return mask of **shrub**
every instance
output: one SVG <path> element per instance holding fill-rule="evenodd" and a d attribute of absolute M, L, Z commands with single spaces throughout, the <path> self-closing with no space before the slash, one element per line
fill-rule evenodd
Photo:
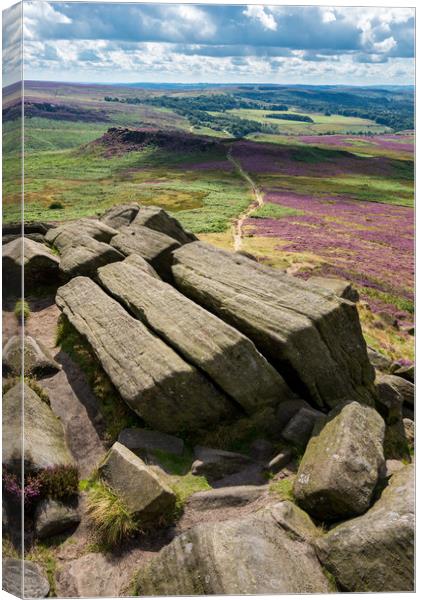
<path fill-rule="evenodd" d="M 79 485 L 79 475 L 77 467 L 70 465 L 66 466 L 56 466 L 45 469 L 38 474 L 37 477 L 41 484 L 42 495 L 55 500 L 64 500 L 70 498 L 78 493 Z"/>
<path fill-rule="evenodd" d="M 121 498 L 109 487 L 103 483 L 98 481 L 89 489 L 88 493 L 87 512 L 91 520 L 100 541 L 106 546 L 113 547 L 121 543 L 121 542 L 140 530 L 140 524 L 133 516 Z"/>
<path fill-rule="evenodd" d="M 63 500 L 68 499 L 78 493 L 78 483 L 79 477 L 77 468 L 70 465 L 68 466 L 58 466 L 45 469 L 35 474 L 25 474 L 22 487 L 22 482 L 17 475 L 10 473 L 3 465 L 2 479 L 4 492 L 15 502 L 20 502 L 23 496 L 25 505 L 30 505 L 42 498 L 45 497 L 57 500 Z"/>
<path fill-rule="evenodd" d="M 16 303 L 14 310 L 14 313 L 19 322 L 24 322 L 29 318 L 30 314 L 31 313 L 30 308 L 26 300 L 22 299 L 19 299 Z"/>
<path fill-rule="evenodd" d="M 51 210 L 55 210 L 64 209 L 64 206 L 61 202 L 55 201 L 51 203 L 48 208 Z"/>

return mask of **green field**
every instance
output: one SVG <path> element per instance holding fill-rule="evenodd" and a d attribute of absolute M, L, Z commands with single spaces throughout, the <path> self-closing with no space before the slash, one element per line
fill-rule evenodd
<path fill-rule="evenodd" d="M 329 116 L 319 113 L 308 112 L 297 110 L 277 111 L 277 114 L 287 114 L 292 115 L 297 114 L 311 117 L 314 123 L 268 118 L 268 115 L 273 114 L 274 110 L 246 109 L 234 109 L 221 113 L 212 112 L 213 115 L 220 116 L 230 114 L 237 117 L 256 121 L 277 126 L 281 135 L 283 133 L 302 135 L 330 133 L 361 132 L 376 132 L 378 133 L 391 131 L 388 127 L 379 125 L 369 120 L 356 117 L 350 117 L 334 114 Z M 265 134 L 258 134 L 258 138 Z"/>

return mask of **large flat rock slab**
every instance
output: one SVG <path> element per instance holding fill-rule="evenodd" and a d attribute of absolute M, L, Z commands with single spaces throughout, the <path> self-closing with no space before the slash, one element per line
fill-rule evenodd
<path fill-rule="evenodd" d="M 60 270 L 65 278 L 70 278 L 79 275 L 94 276 L 98 268 L 107 264 L 124 260 L 124 255 L 107 243 L 96 240 L 86 235 L 82 235 L 75 237 L 73 241 L 61 249 Z"/>
<path fill-rule="evenodd" d="M 343 406 L 336 407 L 325 417 L 319 418 L 300 464 L 294 486 L 294 496 L 301 507 L 315 517 L 323 521 L 336 520 L 363 513 L 369 508 L 375 487 L 384 466 L 383 443 L 385 427 L 383 419 L 374 408 L 352 402 Z"/>
<path fill-rule="evenodd" d="M 232 595 L 306 593 L 326 593 L 332 590 L 313 549 L 309 542 L 316 529 L 309 518 L 299 509 L 288 503 L 289 507 L 275 507 L 239 519 L 201 524 L 178 536 L 142 569 L 137 578 L 136 593 L 141 596 L 168 595 L 196 595 L 227 594 Z"/>
<path fill-rule="evenodd" d="M 415 480 L 414 465 L 407 465 L 394 474 L 379 500 L 364 515 L 342 523 L 315 541 L 317 552 L 322 563 L 334 576 L 344 590 L 348 592 L 405 592 L 414 591 L 414 538 Z"/>
<path fill-rule="evenodd" d="M 133 222 L 135 226 L 140 225 L 148 227 L 154 230 L 167 235 L 175 239 L 181 244 L 188 243 L 199 240 L 195 235 L 190 232 L 184 230 L 184 229 L 176 218 L 172 217 L 163 209 L 156 206 L 141 206 Z"/>
<path fill-rule="evenodd" d="M 121 588 L 127 584 L 127 576 L 120 564 L 111 557 L 97 552 L 91 552 L 68 562 L 59 568 L 57 575 L 57 591 L 59 596 L 67 598 L 100 597 L 119 597 Z"/>
<path fill-rule="evenodd" d="M 252 340 L 265 357 L 275 366 L 296 391 L 302 391 L 316 406 L 331 407 L 345 401 L 355 399 L 364 403 L 374 403 L 374 370 L 369 362 L 356 308 L 354 304 L 274 269 L 266 267 L 241 255 L 221 250 L 199 241 L 185 245 L 175 251 L 172 271 L 176 285 L 182 292 L 238 329 Z"/>
<path fill-rule="evenodd" d="M 98 270 L 98 280 L 107 291 L 124 305 L 170 346 L 178 352 L 189 362 L 203 371 L 223 390 L 250 414 L 264 406 L 271 405 L 275 406 L 292 395 L 281 376 L 268 362 L 247 337 L 179 292 L 168 284 L 145 272 L 144 268 L 134 263 L 133 256 L 120 263 L 110 264 Z"/>
<path fill-rule="evenodd" d="M 151 265 L 162 278 L 169 281 L 171 277 L 172 251 L 180 247 L 180 243 L 173 238 L 144 226 L 131 224 L 130 226 L 120 228 L 119 233 L 111 240 L 111 245 L 124 255 L 137 254 L 149 262 Z"/>
<path fill-rule="evenodd" d="M 152 427 L 164 432 L 193 431 L 200 427 L 205 427 L 232 415 L 234 410 L 230 401 L 221 393 L 195 368 L 186 362 L 162 341 L 154 335 L 140 322 L 127 313 L 121 305 L 106 294 L 97 284 L 85 277 L 76 277 L 58 290 L 56 300 L 59 307 L 77 330 L 87 339 L 103 368 L 126 403 Z"/>

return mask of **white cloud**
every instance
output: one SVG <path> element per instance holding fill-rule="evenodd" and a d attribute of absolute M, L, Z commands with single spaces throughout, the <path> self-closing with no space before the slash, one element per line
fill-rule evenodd
<path fill-rule="evenodd" d="M 373 47 L 375 51 L 382 53 L 386 53 L 393 49 L 396 45 L 396 41 L 393 37 L 389 37 L 380 42 L 373 43 Z"/>
<path fill-rule="evenodd" d="M 47 2 L 26 2 L 23 4 L 24 18 L 24 24 L 23 31 L 25 39 L 34 39 L 39 26 L 44 26 L 60 24 L 71 24 L 73 20 L 62 13 L 56 10 Z"/>
<path fill-rule="evenodd" d="M 322 14 L 322 19 L 323 23 L 327 23 L 336 21 L 336 17 L 333 11 L 329 10 L 325 10 Z"/>
<path fill-rule="evenodd" d="M 260 6 L 250 5 L 244 10 L 243 14 L 251 19 L 259 21 L 264 28 L 268 30 L 275 31 L 277 30 L 277 23 L 273 15 L 270 11 L 270 9 Z"/>

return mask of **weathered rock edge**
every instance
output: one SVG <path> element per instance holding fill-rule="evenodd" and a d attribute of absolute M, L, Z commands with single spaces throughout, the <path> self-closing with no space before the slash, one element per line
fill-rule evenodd
<path fill-rule="evenodd" d="M 352 303 L 278 271 L 263 266 L 241 255 L 221 250 L 201 242 L 193 242 L 175 250 L 172 271 L 176 285 L 182 292 L 238 329 L 252 340 L 265 357 L 278 369 L 293 389 L 298 385 L 317 407 L 332 407 L 342 402 L 353 399 L 372 405 L 375 397 L 374 370 L 369 362 L 356 307 Z"/>
<path fill-rule="evenodd" d="M 98 269 L 98 280 L 109 293 L 127 307 L 130 312 L 143 322 L 170 346 L 180 353 L 186 360 L 203 371 L 250 414 L 263 406 L 276 404 L 292 395 L 282 378 L 258 351 L 249 339 L 229 325 L 190 300 L 168 284 L 148 274 L 141 268 L 126 259 L 121 263 L 110 264 Z"/>
<path fill-rule="evenodd" d="M 120 304 L 111 298 L 93 281 L 85 277 L 76 277 L 57 291 L 56 303 L 78 332 L 87 339 L 104 370 L 125 402 L 152 427 L 165 432 L 192 431 L 218 422 L 234 413 L 234 405 L 221 393 L 196 369 L 181 358 L 161 340 L 150 332 L 142 323 L 128 314 Z"/>

